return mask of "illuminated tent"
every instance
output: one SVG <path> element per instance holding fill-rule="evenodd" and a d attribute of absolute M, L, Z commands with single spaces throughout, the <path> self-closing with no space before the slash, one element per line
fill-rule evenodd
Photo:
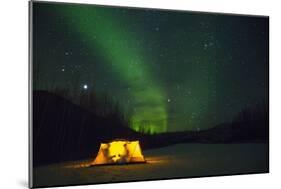
<path fill-rule="evenodd" d="M 119 140 L 115 140 L 115 141 L 108 143 L 101 143 L 100 148 L 97 155 L 95 159 L 91 164 L 92 165 L 112 164 L 139 163 L 144 163 L 145 161 L 144 157 L 143 157 L 141 149 L 139 143 L 139 141 L 131 141 Z"/>

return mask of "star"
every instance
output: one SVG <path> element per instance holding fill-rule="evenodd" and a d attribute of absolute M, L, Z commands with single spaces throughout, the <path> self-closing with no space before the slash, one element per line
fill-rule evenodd
<path fill-rule="evenodd" d="M 208 44 L 206 43 L 204 43 L 204 50 L 207 50 L 208 46 Z"/>
<path fill-rule="evenodd" d="M 167 99 L 168 104 L 170 101 L 171 103 L 171 99 Z"/>
<path fill-rule="evenodd" d="M 83 89 L 87 90 L 88 89 L 88 85 L 86 84 L 84 84 L 83 87 Z"/>
<path fill-rule="evenodd" d="M 60 70 L 63 72 L 66 70 L 63 68 Z"/>

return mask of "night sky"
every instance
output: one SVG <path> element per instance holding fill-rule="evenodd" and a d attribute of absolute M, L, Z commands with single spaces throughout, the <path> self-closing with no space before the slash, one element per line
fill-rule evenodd
<path fill-rule="evenodd" d="M 70 4 L 52 4 L 35 2 L 33 9 L 34 18 L 33 25 L 33 48 L 34 90 L 50 90 L 50 88 L 75 89 L 82 91 L 94 91 L 101 94 L 106 94 L 119 103 L 130 120 L 130 126 L 137 131 L 143 123 L 153 132 L 159 132 L 207 129 L 221 123 L 231 121 L 236 114 L 244 108 L 264 100 L 268 102 L 268 17 L 239 16 L 178 11 L 166 11 L 149 9 L 119 8 Z"/>

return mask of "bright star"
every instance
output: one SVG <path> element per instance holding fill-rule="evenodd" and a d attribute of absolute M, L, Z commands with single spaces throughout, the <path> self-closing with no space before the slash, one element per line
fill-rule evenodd
<path fill-rule="evenodd" d="M 83 87 L 85 90 L 89 88 L 88 87 L 85 83 L 85 85 L 83 85 Z"/>

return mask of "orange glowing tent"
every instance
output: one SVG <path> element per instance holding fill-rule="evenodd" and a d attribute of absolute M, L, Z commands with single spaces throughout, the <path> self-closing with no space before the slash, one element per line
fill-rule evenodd
<path fill-rule="evenodd" d="M 142 163 L 146 162 L 142 153 L 140 146 L 139 141 L 133 141 L 119 140 L 115 140 L 109 143 L 101 143 L 100 148 L 97 155 L 95 159 L 91 164 L 92 165 L 114 164 L 138 163 Z"/>

